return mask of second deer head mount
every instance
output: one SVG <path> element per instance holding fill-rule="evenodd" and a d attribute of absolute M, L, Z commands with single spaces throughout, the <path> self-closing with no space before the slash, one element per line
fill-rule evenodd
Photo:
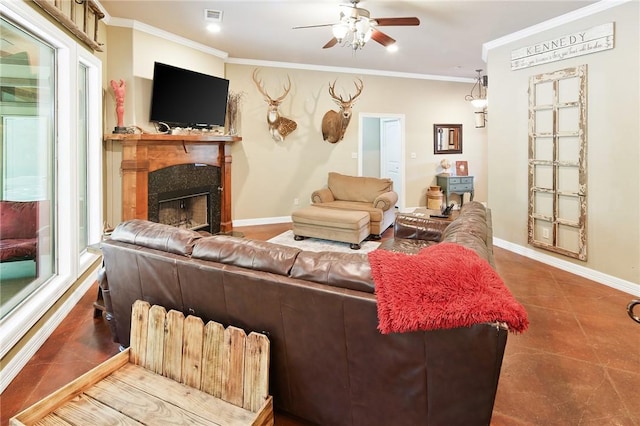
<path fill-rule="evenodd" d="M 345 100 L 340 96 L 335 96 L 335 87 L 336 81 L 334 80 L 333 84 L 329 83 L 329 94 L 340 108 L 339 112 L 332 110 L 327 111 L 324 116 L 322 122 L 322 129 L 323 139 L 331 143 L 335 143 L 343 139 L 347 127 L 350 121 L 352 113 L 352 107 L 355 101 L 362 91 L 363 87 L 363 83 L 361 79 L 354 83 L 356 90 L 355 95 L 349 95 L 349 99 Z"/>
<path fill-rule="evenodd" d="M 288 83 L 283 87 L 284 91 L 279 97 L 273 98 L 267 93 L 261 80 L 258 79 L 258 69 L 256 68 L 253 72 L 252 78 L 257 88 L 264 98 L 268 105 L 267 118 L 267 122 L 271 136 L 276 142 L 282 142 L 284 138 L 297 128 L 297 123 L 290 119 L 281 116 L 279 112 L 279 106 L 285 98 L 289 92 L 291 87 L 291 82 L 289 76 L 287 76 Z"/>

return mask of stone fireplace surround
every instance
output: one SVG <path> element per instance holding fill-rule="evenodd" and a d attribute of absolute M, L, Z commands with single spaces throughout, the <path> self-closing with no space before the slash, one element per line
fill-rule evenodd
<path fill-rule="evenodd" d="M 220 232 L 221 202 L 221 193 L 220 168 L 203 164 L 180 164 L 149 172 L 148 177 L 148 220 L 163 223 L 177 226 L 173 223 L 163 220 L 161 212 L 166 212 L 179 204 L 183 207 L 171 213 L 179 211 L 184 215 L 194 215 L 201 219 L 198 223 L 207 223 L 207 228 L 197 228 L 213 233 Z M 193 208 L 202 205 L 203 211 L 194 211 Z M 203 196 L 206 200 L 201 203 L 195 201 Z M 179 203 L 173 202 L 171 200 L 183 200 Z M 167 206 L 164 210 L 161 206 Z"/>
<path fill-rule="evenodd" d="M 236 142 L 240 142 L 243 138 L 236 136 L 211 135 L 204 133 L 184 135 L 150 134 L 105 134 L 105 140 L 122 144 L 122 159 L 121 163 L 122 183 L 122 221 L 133 219 L 141 219 L 150 220 L 148 203 L 149 195 L 149 173 L 172 166 L 184 164 L 204 164 L 220 168 L 220 223 L 219 228 L 220 232 L 232 232 L 231 205 L 231 168 L 232 158 L 229 152 L 229 145 Z"/>

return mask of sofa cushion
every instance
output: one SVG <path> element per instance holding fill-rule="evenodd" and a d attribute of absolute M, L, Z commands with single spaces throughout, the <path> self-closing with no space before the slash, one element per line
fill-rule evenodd
<path fill-rule="evenodd" d="M 23 202 L 2 200 L 0 203 L 0 239 L 34 239 L 37 235 L 37 225 L 38 205 L 38 201 L 31 201 Z"/>
<path fill-rule="evenodd" d="M 486 209 L 480 202 L 472 202 L 468 205 L 464 205 L 460 212 L 460 215 L 452 222 L 445 229 L 442 236 L 442 241 L 456 242 L 451 240 L 451 239 L 454 234 L 471 234 L 479 238 L 483 244 L 486 243 L 489 233 L 486 216 Z"/>
<path fill-rule="evenodd" d="M 291 271 L 291 277 L 328 285 L 371 293 L 374 293 L 374 286 L 367 254 L 328 252 L 321 252 L 303 251 L 298 255 Z"/>
<path fill-rule="evenodd" d="M 343 175 L 335 172 L 329 172 L 328 177 L 328 186 L 336 200 L 341 200 L 365 202 L 372 203 L 379 195 L 393 190 L 393 183 L 391 179 L 387 178 L 380 178 Z"/>
<path fill-rule="evenodd" d="M 218 235 L 200 239 L 194 246 L 192 257 L 251 269 L 283 275 L 288 275 L 298 254 L 302 250 L 277 244 L 223 235 Z"/>
<path fill-rule="evenodd" d="M 462 214 L 474 214 L 478 215 L 483 218 L 486 218 L 487 209 L 483 203 L 476 201 L 471 201 L 462 205 L 460 212 Z"/>
<path fill-rule="evenodd" d="M 28 239 L 0 239 L 0 262 L 27 260 L 35 259 L 37 254 L 37 238 L 32 238 Z"/>
<path fill-rule="evenodd" d="M 399 238 L 395 237 L 382 242 L 378 249 L 379 250 L 384 250 L 394 252 L 409 254 L 417 254 L 424 248 L 438 244 L 438 242 L 430 240 L 415 239 L 409 238 Z"/>
<path fill-rule="evenodd" d="M 175 227 L 169 225 L 152 222 L 140 219 L 134 219 L 120 223 L 114 230 L 111 236 L 114 240 L 128 243 L 187 256 L 191 254 L 195 241 L 201 238 L 200 234 L 194 231 Z"/>
<path fill-rule="evenodd" d="M 478 255 L 493 265 L 492 246 L 492 237 L 488 217 L 488 213 L 484 205 L 478 202 L 473 201 L 463 206 L 458 217 L 446 227 L 442 235 L 441 242 L 447 242 L 456 243 L 471 249 L 475 251 Z"/>

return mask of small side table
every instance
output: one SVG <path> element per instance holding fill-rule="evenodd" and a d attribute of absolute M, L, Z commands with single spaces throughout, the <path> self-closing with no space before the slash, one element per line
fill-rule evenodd
<path fill-rule="evenodd" d="M 462 206 L 464 199 L 464 193 L 470 193 L 470 200 L 473 200 L 474 196 L 474 176 L 454 176 L 442 174 L 436 175 L 437 181 L 437 185 L 441 187 L 445 197 L 445 204 L 449 205 L 449 195 L 453 193 L 460 195 L 461 203 L 460 201 L 460 206 Z"/>

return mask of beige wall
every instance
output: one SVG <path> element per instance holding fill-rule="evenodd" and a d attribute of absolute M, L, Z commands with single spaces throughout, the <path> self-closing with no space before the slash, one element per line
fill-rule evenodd
<path fill-rule="evenodd" d="M 105 99 L 104 106 L 104 126 L 105 133 L 111 132 L 117 123 L 117 119 L 115 111 L 115 98 L 113 90 L 110 85 L 111 80 L 119 81 L 124 80 L 126 87 L 124 121 L 125 126 L 134 122 L 134 107 L 136 100 L 133 81 L 133 69 L 132 65 L 133 59 L 133 31 L 127 28 L 115 27 L 109 26 L 107 32 L 106 42 L 107 56 L 107 60 L 103 64 L 103 70 L 104 92 Z"/>
<path fill-rule="evenodd" d="M 177 43 L 143 32 L 129 28 L 108 26 L 107 43 L 109 48 L 107 65 L 105 73 L 106 106 L 105 110 L 106 124 L 105 131 L 111 131 L 116 124 L 115 101 L 113 91 L 108 84 L 110 80 L 124 80 L 127 86 L 125 101 L 124 126 L 138 126 L 148 131 L 154 131 L 154 126 L 149 121 L 154 61 L 160 62 L 212 75 L 224 77 L 224 61 L 220 58 L 199 50 L 181 45 Z"/>
<path fill-rule="evenodd" d="M 109 81 L 124 79 L 126 86 L 124 127 L 135 126 L 147 132 L 155 132 L 155 127 L 149 120 L 151 101 L 153 66 L 156 61 L 204 73 L 224 77 L 224 62 L 221 58 L 194 48 L 187 47 L 150 34 L 129 28 L 111 26 L 107 28 L 106 50 L 108 58 L 105 62 L 103 75 L 104 87 L 104 133 L 112 132 L 117 123 L 115 111 L 115 97 Z M 120 144 L 109 141 L 105 143 L 104 160 L 105 167 L 104 204 L 104 215 L 106 223 L 111 226 L 117 225 L 122 217 L 120 164 L 122 157 L 122 149 Z"/>
<path fill-rule="evenodd" d="M 489 204 L 493 209 L 494 237 L 527 248 L 527 225 L 528 191 L 527 187 L 528 81 L 531 76 L 587 63 L 588 109 L 587 115 L 588 175 L 588 262 L 583 262 L 545 252 L 550 255 L 599 272 L 632 282 L 640 293 L 640 177 L 639 173 L 640 155 L 640 127 L 639 44 L 640 38 L 638 20 L 640 3 L 633 1 L 492 50 L 488 57 L 490 81 L 489 90 L 489 115 L 490 119 L 488 169 Z M 583 30 L 609 22 L 615 22 L 615 48 L 609 50 L 515 71 L 510 70 L 510 55 L 512 50 Z"/>
<path fill-rule="evenodd" d="M 464 99 L 471 89 L 472 84 L 416 79 L 349 74 L 338 72 L 261 67 L 260 76 L 272 98 L 276 96 L 289 75 L 293 87 L 281 107 L 281 114 L 296 121 L 299 127 L 282 142 L 272 141 L 266 122 L 267 106 L 251 79 L 254 66 L 235 64 L 226 64 L 226 78 L 230 79 L 230 90 L 244 93 L 241 109 L 241 135 L 244 141 L 232 147 L 233 161 L 233 220 L 237 221 L 265 218 L 288 217 L 295 208 L 294 199 L 298 198 L 301 206 L 308 205 L 312 191 L 326 184 L 327 172 L 332 171 L 354 175 L 358 174 L 358 159 L 352 158 L 352 153 L 358 153 L 358 114 L 403 114 L 405 118 L 405 174 L 405 206 L 425 206 L 427 188 L 434 184 L 439 162 L 444 156 L 453 161 L 463 159 L 468 161 L 470 172 L 477 178 L 476 199 L 483 200 L 487 199 L 486 147 L 486 129 L 475 129 L 473 109 Z M 326 111 L 337 108 L 328 93 L 328 83 L 337 79 L 336 91 L 346 97 L 348 93 L 354 93 L 354 78 L 363 79 L 364 90 L 353 107 L 353 116 L 343 140 L 333 145 L 322 140 L 321 121 Z M 463 154 L 446 156 L 433 154 L 433 123 L 463 123 Z"/>
<path fill-rule="evenodd" d="M 148 121 L 151 92 L 152 63 L 158 61 L 218 76 L 223 75 L 230 80 L 230 90 L 243 93 L 240 133 L 244 140 L 232 147 L 233 219 L 236 223 L 268 222 L 289 217 L 297 197 L 301 205 L 308 204 L 311 192 L 324 185 L 329 170 L 354 175 L 358 173 L 358 159 L 352 158 L 352 153 L 358 152 L 358 113 L 404 114 L 406 127 L 405 163 L 406 167 L 405 206 L 425 205 L 426 188 L 435 183 L 435 178 L 442 155 L 433 155 L 433 123 L 463 123 L 464 154 L 446 156 L 449 160 L 463 159 L 469 162 L 470 173 L 476 176 L 476 199 L 487 200 L 486 129 L 475 129 L 473 111 L 463 97 L 472 89 L 469 83 L 450 82 L 268 67 L 262 67 L 261 75 L 269 92 L 275 95 L 289 75 L 292 82 L 291 92 L 281 107 L 282 114 L 297 121 L 299 127 L 282 144 L 272 140 L 266 124 L 266 104 L 251 79 L 254 66 L 227 63 L 215 56 L 130 28 L 108 27 L 109 55 L 105 81 L 123 78 L 127 83 L 127 96 L 125 100 L 125 126 L 140 126 L 146 131 L 156 131 Z M 344 90 L 344 95 L 354 90 L 353 79 L 361 76 L 365 85 L 364 91 L 354 106 L 354 115 L 343 141 L 333 145 L 323 141 L 320 129 L 322 117 L 327 110 L 337 108 L 327 92 L 329 82 L 338 79 L 336 90 Z M 121 219 L 119 168 L 120 147 L 116 144 L 106 147 L 108 176 L 105 191 L 105 216 L 109 225 L 116 225 Z M 113 91 L 107 86 L 105 90 L 105 132 L 112 131 L 116 123 Z"/>

